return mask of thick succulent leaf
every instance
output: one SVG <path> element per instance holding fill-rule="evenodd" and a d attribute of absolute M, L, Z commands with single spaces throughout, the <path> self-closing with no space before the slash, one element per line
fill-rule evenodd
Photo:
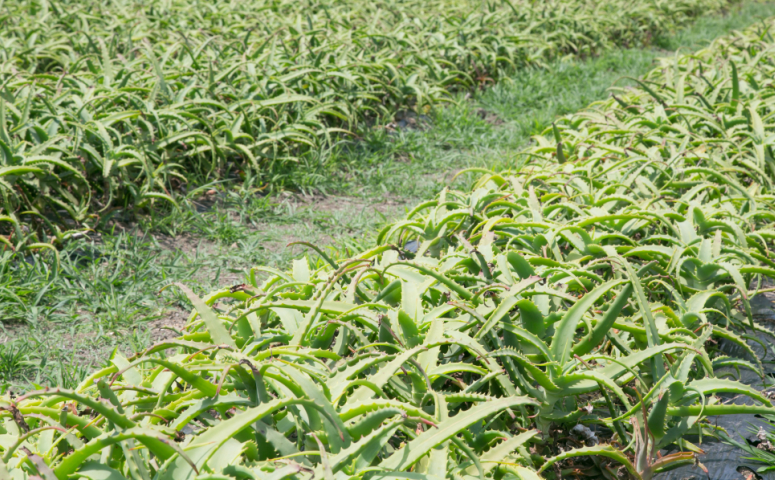
<path fill-rule="evenodd" d="M 547 459 L 545 463 L 541 466 L 539 473 L 545 471 L 557 462 L 572 458 L 591 455 L 602 456 L 609 458 L 624 466 L 631 475 L 636 478 L 641 478 L 635 467 L 624 453 L 609 445 L 597 445 L 590 447 L 585 447 L 573 449 L 551 458 Z"/>
<path fill-rule="evenodd" d="M 389 470 L 401 470 L 412 465 L 434 447 L 472 425 L 486 418 L 507 408 L 511 408 L 523 405 L 537 405 L 536 401 L 526 397 L 505 397 L 493 401 L 482 403 L 443 422 L 435 428 L 425 432 L 410 442 L 402 449 L 398 450 L 379 464 L 381 468 Z"/>
<path fill-rule="evenodd" d="M 584 314 L 602 297 L 611 291 L 617 286 L 625 282 L 617 279 L 608 282 L 598 287 L 584 296 L 566 312 L 562 319 L 555 328 L 555 333 L 552 340 L 551 348 L 552 358 L 558 362 L 561 367 L 567 363 L 572 353 L 572 344 L 577 326 Z"/>

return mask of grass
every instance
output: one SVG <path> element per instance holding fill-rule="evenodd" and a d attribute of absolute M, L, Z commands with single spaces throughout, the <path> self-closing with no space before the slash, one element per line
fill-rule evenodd
<path fill-rule="evenodd" d="M 543 69 L 524 70 L 469 98 L 457 97 L 455 103 L 414 120 L 423 128 L 374 128 L 359 141 L 340 144 L 325 156 L 325 161 L 305 166 L 306 180 L 298 182 L 314 197 L 276 195 L 264 196 L 248 181 L 240 184 L 218 183 L 190 192 L 181 209 L 128 226 L 110 219 L 98 236 L 68 243 L 62 252 L 62 270 L 55 275 L 51 259 L 18 258 L 7 254 L 0 263 L 0 312 L 5 340 L 0 351 L 0 374 L 6 384 L 64 384 L 69 377 L 76 381 L 110 349 L 117 347 L 128 353 L 141 349 L 162 335 L 161 325 L 180 325 L 189 306 L 185 298 L 169 290 L 158 296 L 159 288 L 172 281 L 183 281 L 200 293 L 222 285 L 241 283 L 245 272 L 256 264 L 285 267 L 300 250 L 284 248 L 289 241 L 299 238 L 354 250 L 371 241 L 376 226 L 397 216 L 402 209 L 439 191 L 457 170 L 473 166 L 503 166 L 514 160 L 515 152 L 556 117 L 608 96 L 607 89 L 625 76 L 638 76 L 649 70 L 657 57 L 704 46 L 709 40 L 775 13 L 774 4 L 745 3 L 724 17 L 705 17 L 673 36 L 657 39 L 658 48 L 616 50 L 586 61 L 560 60 Z M 319 191 L 333 196 L 323 201 Z"/>

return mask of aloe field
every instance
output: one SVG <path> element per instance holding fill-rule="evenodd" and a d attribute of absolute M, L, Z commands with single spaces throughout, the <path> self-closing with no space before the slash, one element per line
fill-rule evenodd
<path fill-rule="evenodd" d="M 64 304 L 102 326 L 149 314 L 150 297 L 170 298 L 187 309 L 186 319 L 160 340 L 117 343 L 94 364 L 73 367 L 35 356 L 35 347 L 0 346 L 0 477 L 15 480 L 395 480 L 557 480 L 569 478 L 659 480 L 678 467 L 714 479 L 703 450 L 709 440 L 724 439 L 764 465 L 746 478 L 764 478 L 775 466 L 775 430 L 759 430 L 759 444 L 728 436 L 717 419 L 729 415 L 775 423 L 772 371 L 775 331 L 754 309 L 775 290 L 775 83 L 775 18 L 753 21 L 699 49 L 678 48 L 646 69 L 607 74 L 602 97 L 567 115 L 570 103 L 539 99 L 513 114 L 528 124 L 531 142 L 489 140 L 503 155 L 454 172 L 454 180 L 426 192 L 399 216 L 364 219 L 357 228 L 350 212 L 331 220 L 331 231 L 362 228 L 362 236 L 333 248 L 303 229 L 298 213 L 265 206 L 285 189 L 300 188 L 304 172 L 345 152 L 373 151 L 442 134 L 447 115 L 459 115 L 473 99 L 552 84 L 566 90 L 575 80 L 562 69 L 610 57 L 618 64 L 700 15 L 718 15 L 731 5 L 716 0 L 500 2 L 177 2 L 4 2 L 3 89 L 0 93 L 0 183 L 4 201 L 0 301 L 4 333 L 67 322 Z M 156 241 L 187 222 L 224 244 L 207 269 L 152 255 L 150 245 L 112 240 L 106 228 L 135 221 Z M 257 213 L 288 221 L 283 239 L 295 253 L 276 261 L 250 256 L 263 247 L 239 232 Z M 199 211 L 188 190 L 220 195 L 240 214 L 219 222 Z M 402 134 L 397 119 L 424 116 L 433 124 Z M 90 258 L 86 242 L 91 234 L 115 252 Z M 196 278 L 217 272 L 206 294 Z M 472 134 L 457 134 L 442 146 L 466 143 Z M 230 264 L 238 276 L 227 284 L 220 275 Z M 468 128 L 500 132 L 483 120 Z"/>
<path fill-rule="evenodd" d="M 554 3 L 454 1 L 359 2 L 355 1 L 289 2 L 164 1 L 147 6 L 129 1 L 103 2 L 81 1 L 15 0 L 3 2 L 2 95 L 0 102 L 0 173 L 4 211 L 0 241 L 15 249 L 50 249 L 87 230 L 101 227 L 108 219 L 176 208 L 180 193 L 212 179 L 249 178 L 265 191 L 303 186 L 304 180 L 296 172 L 327 161 L 327 152 L 339 142 L 353 140 L 369 125 L 390 120 L 399 111 L 409 108 L 421 110 L 448 99 L 451 92 L 488 86 L 506 72 L 565 56 L 591 56 L 614 45 L 640 45 L 700 14 L 724 8 L 723 0 L 690 0 L 645 2 L 563 0 Z"/>

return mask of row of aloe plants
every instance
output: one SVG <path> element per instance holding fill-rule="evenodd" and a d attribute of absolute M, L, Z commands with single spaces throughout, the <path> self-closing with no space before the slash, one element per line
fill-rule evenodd
<path fill-rule="evenodd" d="M 294 169 L 325 159 L 327 149 L 337 141 L 405 108 L 421 109 L 447 98 L 451 90 L 489 84 L 511 69 L 540 64 L 547 59 L 564 55 L 590 55 L 615 45 L 644 43 L 700 14 L 719 10 L 728 4 L 725 0 L 659 0 L 652 2 L 557 0 L 538 4 L 527 0 L 488 3 L 477 0 L 374 2 L 348 0 L 248 2 L 171 0 L 147 5 L 131 1 L 7 0 L 2 5 L 3 38 L 0 42 L 0 187 L 2 195 L 0 232 L 13 248 L 36 248 L 63 240 L 113 213 L 175 203 L 176 191 L 198 173 L 201 177 L 251 175 L 267 188 L 294 187 Z"/>
<path fill-rule="evenodd" d="M 610 479 L 651 479 L 659 472 L 683 465 L 700 465 L 701 439 L 719 433 L 707 416 L 738 414 L 775 415 L 769 396 L 735 379 L 741 368 L 765 376 L 763 364 L 747 341 L 770 342 L 772 334 L 753 319 L 751 302 L 775 275 L 770 249 L 774 233 L 772 130 L 775 41 L 759 27 L 718 41 L 702 52 L 668 59 L 635 87 L 558 122 L 522 156 L 517 169 L 483 173 L 470 190 L 445 190 L 384 229 L 374 247 L 349 258 L 333 258 L 312 244 L 316 261 L 297 260 L 290 271 L 254 267 L 245 283 L 216 291 L 201 299 L 181 284 L 195 308 L 179 338 L 166 341 L 128 359 L 115 352 L 107 365 L 73 390 L 51 388 L 2 399 L 1 475 L 19 480 L 31 478 L 276 480 L 283 479 L 557 479 L 580 475 Z M 724 402 L 720 393 L 748 397 L 746 406 Z M 720 344 L 737 345 L 741 358 L 723 354 Z"/>

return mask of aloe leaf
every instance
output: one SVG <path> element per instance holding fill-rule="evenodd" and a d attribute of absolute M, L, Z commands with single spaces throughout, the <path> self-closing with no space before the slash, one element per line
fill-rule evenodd
<path fill-rule="evenodd" d="M 515 297 L 508 297 L 502 301 L 479 330 L 474 336 L 475 339 L 479 339 L 485 335 L 507 315 L 510 310 L 519 302 Z"/>
<path fill-rule="evenodd" d="M 632 285 L 628 284 L 619 292 L 602 317 L 594 326 L 592 330 L 573 347 L 572 353 L 575 355 L 583 355 L 588 353 L 602 342 L 624 307 L 627 303 L 633 290 Z"/>
<path fill-rule="evenodd" d="M 95 461 L 89 461 L 79 468 L 77 474 L 78 476 L 92 480 L 125 480 L 125 477 L 118 471 L 108 466 Z"/>
<path fill-rule="evenodd" d="M 333 425 L 329 430 L 329 444 L 332 452 L 337 453 L 341 448 L 345 448 L 350 445 L 351 440 L 342 421 L 328 399 L 318 386 L 317 386 L 303 374 L 292 367 L 286 367 L 284 366 L 280 369 L 293 380 L 295 384 L 299 386 L 306 396 L 312 400 L 315 404 L 317 409 L 324 413 L 328 421 Z M 381 386 L 378 382 L 373 382 L 380 388 Z"/>
<path fill-rule="evenodd" d="M 183 284 L 178 283 L 174 284 L 185 294 L 194 306 L 201 317 L 204 321 L 208 331 L 214 343 L 220 345 L 226 345 L 235 348 L 237 347 L 232 337 L 208 305 L 199 298 L 193 291 Z"/>
<path fill-rule="evenodd" d="M 251 404 L 249 400 L 238 396 L 235 394 L 229 394 L 227 395 L 219 395 L 218 397 L 201 399 L 196 401 L 178 415 L 174 422 L 170 423 L 169 426 L 174 429 L 179 431 L 185 427 L 188 423 L 202 413 L 216 407 L 223 407 L 230 408 L 234 406 L 247 406 Z"/>
<path fill-rule="evenodd" d="M 490 356 L 495 357 L 505 357 L 512 358 L 523 368 L 527 371 L 532 379 L 547 391 L 560 394 L 562 390 L 554 381 L 551 376 L 536 366 L 532 362 L 515 350 L 507 349 L 490 352 Z"/>
<path fill-rule="evenodd" d="M 730 61 L 730 65 L 732 74 L 731 78 L 732 82 L 732 87 L 731 102 L 734 107 L 738 103 L 740 95 L 740 87 L 737 67 L 734 61 Z"/>
<path fill-rule="evenodd" d="M 569 309 L 555 328 L 555 332 L 550 348 L 553 358 L 562 366 L 568 362 L 572 351 L 571 347 L 577 326 L 583 315 L 602 297 L 608 293 L 614 288 L 625 282 L 622 280 L 612 280 L 601 285 L 585 295 Z"/>
<path fill-rule="evenodd" d="M 246 410 L 230 418 L 215 425 L 196 437 L 195 441 L 183 448 L 186 455 L 191 461 L 193 465 L 179 454 L 174 455 L 162 465 L 156 475 L 157 480 L 172 479 L 176 480 L 193 479 L 197 474 L 197 470 L 203 469 L 213 454 L 229 439 L 255 422 L 279 409 L 293 405 L 300 405 L 317 408 L 315 402 L 305 399 L 290 398 L 292 399 L 277 399 Z"/>
<path fill-rule="evenodd" d="M 650 305 L 637 274 L 628 262 L 624 261 L 624 265 L 627 271 L 632 286 L 635 293 L 635 297 L 639 307 L 643 321 L 649 347 L 654 347 L 659 345 L 659 335 Z M 654 375 L 659 378 L 665 375 L 664 364 L 661 353 L 651 360 L 654 371 Z"/>
<path fill-rule="evenodd" d="M 55 468 L 54 472 L 59 479 L 65 479 L 77 471 L 87 460 L 91 456 L 112 445 L 130 440 L 136 440 L 144 444 L 156 455 L 162 459 L 175 458 L 182 452 L 178 446 L 159 432 L 148 429 L 138 428 L 131 428 L 120 432 L 105 433 L 99 437 L 93 439 L 81 448 L 71 453 Z M 181 460 L 192 468 L 186 459 Z"/>
<path fill-rule="evenodd" d="M 553 357 L 549 349 L 543 341 L 532 333 L 508 323 L 503 323 L 503 330 L 517 337 L 521 341 L 526 343 L 542 353 L 548 361 L 554 361 Z M 520 345 L 509 345 L 513 348 L 518 348 Z"/>
<path fill-rule="evenodd" d="M 470 300 L 473 298 L 473 294 L 455 282 L 436 272 L 423 266 L 406 262 L 396 262 L 385 267 L 385 271 L 394 266 L 397 265 L 414 268 L 421 272 L 422 274 L 433 278 L 441 283 L 456 293 L 462 298 L 466 300 Z"/>
<path fill-rule="evenodd" d="M 706 379 L 694 380 L 688 385 L 708 396 L 715 393 L 733 393 L 739 395 L 745 395 L 752 399 L 760 402 L 767 407 L 771 407 L 772 405 L 768 397 L 754 388 L 739 382 L 730 380 L 715 378 L 704 378 Z"/>
<path fill-rule="evenodd" d="M 513 408 L 518 406 L 537 405 L 536 401 L 526 397 L 506 397 L 477 405 L 441 423 L 438 427 L 425 432 L 407 444 L 404 448 L 400 449 L 382 461 L 379 465 L 383 470 L 401 470 L 411 466 L 438 444 L 447 440 L 461 431 L 491 415 L 507 408 Z"/>
<path fill-rule="evenodd" d="M 516 465 L 513 467 L 520 480 L 541 480 L 541 478 L 538 474 L 531 470 L 527 468 L 520 465 Z"/>
<path fill-rule="evenodd" d="M 443 480 L 443 479 L 434 475 L 414 472 L 378 472 L 371 475 L 370 478 L 377 480 Z"/>
<path fill-rule="evenodd" d="M 603 456 L 611 459 L 623 465 L 634 478 L 641 479 L 640 475 L 625 454 L 610 445 L 598 445 L 590 447 L 585 447 L 573 449 L 551 458 L 547 459 L 538 472 L 540 473 L 546 470 L 556 463 L 570 458 L 574 458 L 584 456 Z"/>
<path fill-rule="evenodd" d="M 398 355 L 396 358 L 380 368 L 379 372 L 371 378 L 371 383 L 380 388 L 386 385 L 399 369 L 412 358 L 427 348 L 423 346 L 419 346 Z M 350 404 L 366 401 L 373 397 L 374 393 L 372 390 L 366 387 L 361 387 L 349 396 L 347 403 Z"/>
<path fill-rule="evenodd" d="M 534 429 L 519 434 L 505 440 L 483 454 L 480 460 L 486 473 L 490 472 L 502 462 L 515 450 L 540 433 Z M 474 473 L 475 469 L 470 466 L 465 472 L 469 474 Z"/>
<path fill-rule="evenodd" d="M 332 471 L 336 472 L 354 457 L 358 456 L 355 460 L 355 471 L 368 467 L 373 461 L 400 425 L 399 421 L 386 424 L 355 443 L 331 460 Z"/>

